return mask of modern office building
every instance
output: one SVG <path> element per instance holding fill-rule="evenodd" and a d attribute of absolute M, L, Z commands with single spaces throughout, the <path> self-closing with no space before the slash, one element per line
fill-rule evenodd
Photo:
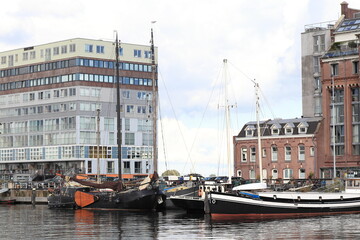
<path fill-rule="evenodd" d="M 261 153 L 262 169 L 262 173 L 263 179 L 282 179 L 287 180 L 294 179 L 305 179 L 311 176 L 316 177 L 316 154 L 315 150 L 318 132 L 322 118 L 298 118 L 294 119 L 277 119 L 264 121 L 260 121 L 261 151 L 258 151 L 258 145 L 257 122 L 250 122 L 244 125 L 244 126 L 237 136 L 234 137 L 234 168 L 236 176 L 244 177 L 246 179 L 259 179 L 260 173 L 258 153 Z"/>
<path fill-rule="evenodd" d="M 87 174 L 97 174 L 99 165 L 100 174 L 112 176 L 118 173 L 117 153 L 116 82 L 116 55 L 114 42 L 77 38 L 57 42 L 0 52 L 0 177 L 7 180 L 14 174 L 33 174 L 51 175 L 57 173 L 63 173 L 72 168 Z M 157 87 L 152 88 L 157 76 L 152 71 L 151 46 L 121 43 L 119 50 L 120 66 L 120 103 L 122 138 L 121 156 L 122 160 L 122 171 L 125 178 L 148 174 L 154 171 L 153 126 L 153 104 L 152 97 L 157 91 Z"/>

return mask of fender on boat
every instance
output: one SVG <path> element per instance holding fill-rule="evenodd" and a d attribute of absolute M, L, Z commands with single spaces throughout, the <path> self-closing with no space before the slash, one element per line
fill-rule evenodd
<path fill-rule="evenodd" d="M 78 206 L 82 208 L 87 206 L 95 202 L 96 200 L 95 196 L 91 194 L 80 191 L 76 191 L 75 194 L 75 202 Z"/>

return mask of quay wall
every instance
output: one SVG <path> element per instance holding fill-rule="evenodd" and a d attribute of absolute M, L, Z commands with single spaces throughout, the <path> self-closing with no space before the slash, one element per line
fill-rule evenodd
<path fill-rule="evenodd" d="M 2 194 L 1 193 L 0 200 L 11 200 L 15 199 L 17 204 L 18 203 L 26 203 L 31 204 L 32 202 L 33 190 L 21 189 L 12 189 L 7 192 Z M 35 190 L 35 203 L 38 204 L 47 204 L 47 198 L 49 194 L 48 190 Z"/>

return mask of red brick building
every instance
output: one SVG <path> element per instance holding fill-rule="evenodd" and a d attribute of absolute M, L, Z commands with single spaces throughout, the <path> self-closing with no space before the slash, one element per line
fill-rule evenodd
<path fill-rule="evenodd" d="M 336 168 L 336 176 L 341 177 L 345 174 L 355 174 L 360 173 L 360 110 L 359 45 L 360 23 L 360 10 L 352 9 L 348 8 L 348 4 L 344 1 L 341 5 L 342 15 L 337 22 L 333 34 L 333 42 L 331 47 L 321 59 L 322 85 L 322 97 L 323 123 L 321 127 L 322 137 L 318 141 L 317 151 L 319 155 L 317 159 L 320 173 L 320 177 L 333 177 L 334 161 Z"/>
<path fill-rule="evenodd" d="M 261 136 L 261 147 L 262 173 L 264 179 L 303 179 L 307 178 L 311 175 L 317 177 L 316 154 L 315 149 L 317 140 L 318 132 L 320 128 L 321 118 L 299 118 L 294 119 L 279 119 L 264 121 L 260 122 Z M 234 168 L 236 176 L 240 176 L 246 179 L 259 179 L 260 173 L 258 158 L 259 153 L 258 148 L 257 126 L 256 122 L 250 122 L 245 125 L 238 135 L 234 137 Z"/>

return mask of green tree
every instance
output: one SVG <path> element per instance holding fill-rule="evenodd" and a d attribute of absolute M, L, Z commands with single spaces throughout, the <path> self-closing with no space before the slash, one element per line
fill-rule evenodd
<path fill-rule="evenodd" d="M 166 171 L 162 173 L 162 175 L 163 177 L 168 176 L 180 176 L 180 173 L 176 170 L 166 170 Z"/>

